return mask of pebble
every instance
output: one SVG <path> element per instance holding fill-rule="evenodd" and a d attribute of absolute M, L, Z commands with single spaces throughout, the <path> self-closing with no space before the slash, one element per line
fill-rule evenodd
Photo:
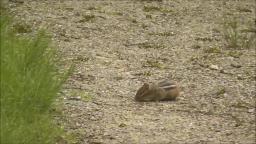
<path fill-rule="evenodd" d="M 235 68 L 241 68 L 243 66 L 238 63 L 234 62 L 230 64 L 232 65 L 231 66 Z"/>
<path fill-rule="evenodd" d="M 245 78 L 240 74 L 238 74 L 237 77 L 238 80 L 243 80 Z"/>
<path fill-rule="evenodd" d="M 253 108 L 249 109 L 248 110 L 249 113 L 254 113 L 255 111 L 255 109 Z"/>
<path fill-rule="evenodd" d="M 228 74 L 228 71 L 227 71 L 223 69 L 219 71 L 221 72 L 219 73 Z"/>
<path fill-rule="evenodd" d="M 67 99 L 72 100 L 77 100 L 77 101 L 81 100 L 81 96 L 76 96 L 78 97 L 70 97 Z"/>
<path fill-rule="evenodd" d="M 216 65 L 210 65 L 210 67 L 209 68 L 213 70 L 219 70 L 219 67 Z"/>

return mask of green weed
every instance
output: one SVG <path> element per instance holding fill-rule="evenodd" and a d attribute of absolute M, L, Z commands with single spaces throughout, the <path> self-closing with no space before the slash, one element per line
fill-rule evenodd
<path fill-rule="evenodd" d="M 24 22 L 17 22 L 19 23 L 15 23 L 13 26 L 14 30 L 18 33 L 28 33 L 32 32 L 32 26 L 28 24 L 27 24 Z"/>
<path fill-rule="evenodd" d="M 56 98 L 61 86 L 68 75 L 60 74 L 56 65 L 59 60 L 56 55 L 57 55 L 55 50 L 51 45 L 50 37 L 43 31 L 37 32 L 39 33 L 32 38 L 30 37 L 18 36 L 11 27 L 10 19 L 7 16 L 1 15 L 0 21 L 1 39 L 1 53 L 0 57 L 1 61 L 1 133 L 1 144 L 53 144 L 56 138 L 61 132 L 59 128 L 53 123 L 50 113 L 51 106 Z"/>
<path fill-rule="evenodd" d="M 228 53 L 226 54 L 232 57 L 237 58 L 238 58 L 244 54 L 242 52 L 233 50 L 233 51 L 226 52 Z"/>
<path fill-rule="evenodd" d="M 78 22 L 93 22 L 94 19 L 95 21 L 96 16 L 94 15 L 83 15 L 82 19 Z"/>
<path fill-rule="evenodd" d="M 69 95 L 72 97 L 77 98 L 82 98 L 80 99 L 86 102 L 91 101 L 93 98 L 90 94 L 83 90 L 72 90 Z"/>
<path fill-rule="evenodd" d="M 204 52 L 207 53 L 221 53 L 221 48 L 219 47 L 212 47 L 204 49 Z"/>
<path fill-rule="evenodd" d="M 223 33 L 226 43 L 226 45 L 228 48 L 241 49 L 249 48 L 255 44 L 255 33 L 245 33 L 241 30 L 241 26 L 239 24 L 237 19 L 233 19 L 225 18 L 224 21 Z"/>
<path fill-rule="evenodd" d="M 156 11 L 164 13 L 171 13 L 174 11 L 167 9 L 165 9 L 161 7 L 155 6 L 144 6 L 143 9 L 144 12 L 152 12 Z"/>
<path fill-rule="evenodd" d="M 164 66 L 160 61 L 156 60 L 147 60 L 145 64 L 142 66 L 147 67 L 162 69 L 164 68 Z"/>
<path fill-rule="evenodd" d="M 92 6 L 90 6 L 86 9 L 91 10 L 97 10 L 97 8 Z"/>
<path fill-rule="evenodd" d="M 150 49 L 148 48 L 160 49 L 164 48 L 164 46 L 160 44 L 151 43 L 147 42 L 145 42 L 137 44 L 139 48 Z"/>
<path fill-rule="evenodd" d="M 156 6 L 144 6 L 143 11 L 147 12 L 154 11 L 161 11 L 161 8 Z"/>

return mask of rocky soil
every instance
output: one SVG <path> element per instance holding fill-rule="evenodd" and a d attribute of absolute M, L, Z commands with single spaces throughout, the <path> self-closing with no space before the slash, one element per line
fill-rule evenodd
<path fill-rule="evenodd" d="M 128 0 L 11 0 L 8 5 L 12 12 L 24 27 L 32 31 L 43 28 L 52 33 L 66 67 L 75 64 L 74 72 L 68 80 L 63 89 L 58 103 L 61 107 L 62 116 L 57 117 L 56 121 L 63 126 L 70 135 L 63 143 L 92 144 L 191 144 L 205 143 L 210 144 L 254 144 L 256 137 L 255 114 L 256 74 L 255 47 L 253 43 L 249 48 L 245 46 L 249 38 L 255 39 L 255 9 L 256 5 L 254 0 L 222 0 Z M 163 102 L 134 102 L 135 91 L 145 82 L 162 80 L 167 78 L 172 79 L 181 84 L 182 92 L 177 101 Z M 229 35 L 228 30 L 238 31 L 238 36 Z"/>

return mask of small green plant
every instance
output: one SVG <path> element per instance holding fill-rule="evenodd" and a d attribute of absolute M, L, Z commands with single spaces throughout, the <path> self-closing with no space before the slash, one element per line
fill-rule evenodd
<path fill-rule="evenodd" d="M 232 20 L 225 17 L 224 22 L 223 34 L 226 41 L 226 44 L 228 48 L 240 49 L 249 48 L 252 46 L 255 41 L 255 34 L 245 33 L 242 32 L 237 19 Z"/>
<path fill-rule="evenodd" d="M 172 32 L 162 32 L 158 33 L 149 33 L 149 35 L 163 36 L 164 37 L 173 36 L 175 34 Z"/>
<path fill-rule="evenodd" d="M 240 51 L 236 51 L 238 50 L 235 51 L 235 50 L 232 51 L 230 51 L 226 54 L 228 55 L 235 58 L 238 58 L 244 54 Z"/>
<path fill-rule="evenodd" d="M 145 29 L 149 27 L 149 26 L 143 23 L 142 22 L 141 26 L 144 30 Z"/>
<path fill-rule="evenodd" d="M 145 71 L 145 73 L 144 71 L 142 75 L 147 76 L 148 76 L 148 77 L 152 75 L 153 74 L 149 71 Z"/>
<path fill-rule="evenodd" d="M 39 33 L 32 38 L 21 35 L 17 35 L 14 31 L 15 31 L 11 25 L 11 20 L 5 15 L 1 14 L 0 22 L 1 38 L 1 43 L 0 47 L 1 53 L 0 57 L 1 61 L 1 129 L 1 144 L 51 144 L 55 143 L 55 138 L 62 132 L 52 121 L 50 110 L 53 103 L 56 98 L 61 86 L 66 79 L 67 75 L 60 74 L 56 65 L 58 62 L 57 53 L 51 44 L 50 37 L 43 31 L 37 32 Z"/>
<path fill-rule="evenodd" d="M 173 13 L 174 11 L 170 9 L 162 9 L 161 12 L 164 13 Z"/>
<path fill-rule="evenodd" d="M 216 93 L 217 97 L 218 96 L 222 95 L 226 93 L 226 91 L 225 87 L 222 87 L 218 88 L 218 89 Z"/>
<path fill-rule="evenodd" d="M 82 19 L 78 22 L 91 22 L 97 17 L 94 15 L 83 15 Z"/>
<path fill-rule="evenodd" d="M 200 45 L 196 44 L 192 46 L 192 49 L 200 49 L 202 47 Z"/>
<path fill-rule="evenodd" d="M 153 48 L 157 49 L 164 48 L 164 46 L 160 44 L 156 44 L 147 42 L 145 42 L 137 44 L 139 48 L 150 49 L 148 48 Z"/>
<path fill-rule="evenodd" d="M 90 60 L 90 58 L 82 55 L 78 55 L 73 61 L 84 62 L 86 62 Z"/>
<path fill-rule="evenodd" d="M 139 22 L 135 19 L 131 19 L 131 22 L 135 24 Z"/>
<path fill-rule="evenodd" d="M 161 11 L 161 8 L 156 6 L 144 6 L 143 11 L 147 12 L 154 11 Z"/>
<path fill-rule="evenodd" d="M 83 136 L 86 135 L 86 132 L 84 128 L 78 128 L 80 129 L 70 130 L 63 135 L 63 137 L 66 141 L 66 143 L 59 143 L 62 144 L 80 144 L 81 142 L 84 138 Z"/>
<path fill-rule="evenodd" d="M 148 19 L 152 19 L 152 15 L 147 14 L 146 17 Z"/>
<path fill-rule="evenodd" d="M 144 63 L 144 67 L 150 67 L 154 68 L 163 69 L 164 67 L 164 66 L 160 61 L 156 60 L 147 60 L 145 64 Z"/>
<path fill-rule="evenodd" d="M 236 9 L 240 12 L 244 12 L 251 13 L 253 11 L 251 9 L 240 7 L 239 7 Z"/>
<path fill-rule="evenodd" d="M 221 48 L 217 47 L 212 47 L 204 49 L 204 52 L 207 53 L 221 53 Z"/>
<path fill-rule="evenodd" d="M 17 22 L 19 23 L 15 23 L 13 26 L 14 30 L 18 33 L 28 33 L 32 32 L 32 26 L 24 22 Z"/>
<path fill-rule="evenodd" d="M 164 13 L 169 13 L 174 12 L 172 10 L 161 8 L 163 7 L 153 6 L 144 6 L 143 9 L 144 12 L 151 12 L 158 11 Z"/>
<path fill-rule="evenodd" d="M 118 16 L 122 16 L 125 15 L 121 12 L 113 12 L 110 14 Z"/>
<path fill-rule="evenodd" d="M 75 8 L 71 7 L 67 6 L 69 7 L 64 8 L 69 11 L 73 11 L 74 9 Z"/>
<path fill-rule="evenodd" d="M 86 9 L 91 10 L 97 10 L 97 8 L 92 6 L 90 6 Z"/>
<path fill-rule="evenodd" d="M 196 37 L 195 40 L 198 41 L 211 41 L 209 42 L 213 41 L 213 39 L 208 37 Z"/>

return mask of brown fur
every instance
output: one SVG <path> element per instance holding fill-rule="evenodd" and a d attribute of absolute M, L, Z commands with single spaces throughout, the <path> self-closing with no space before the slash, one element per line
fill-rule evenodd
<path fill-rule="evenodd" d="M 135 96 L 135 100 L 138 101 L 159 101 L 174 100 L 179 96 L 180 92 L 179 86 L 178 86 L 176 82 L 167 80 L 165 80 L 156 84 L 154 83 L 150 84 L 148 83 L 144 83 L 144 84 L 137 92 Z"/>

